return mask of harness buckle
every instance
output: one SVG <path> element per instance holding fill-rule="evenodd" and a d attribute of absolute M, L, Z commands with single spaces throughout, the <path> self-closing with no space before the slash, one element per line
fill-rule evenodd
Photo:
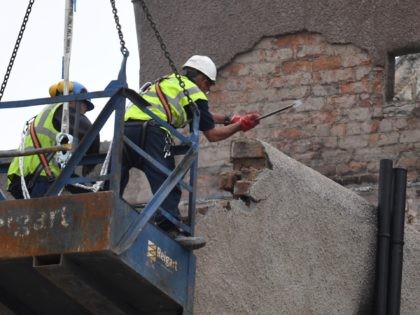
<path fill-rule="evenodd" d="M 70 159 L 71 155 L 71 151 L 67 151 L 63 152 L 64 151 L 58 151 L 56 155 L 55 159 L 58 164 L 59 164 L 61 168 L 64 168 L 68 160 Z M 73 142 L 73 136 L 69 134 L 65 133 L 58 133 L 56 136 L 56 141 L 57 145 L 68 144 L 72 144 Z"/>
<path fill-rule="evenodd" d="M 163 151 L 164 151 L 164 158 L 166 158 L 172 155 L 171 149 L 174 144 L 174 142 L 171 136 L 167 133 L 165 137 L 165 143 Z"/>

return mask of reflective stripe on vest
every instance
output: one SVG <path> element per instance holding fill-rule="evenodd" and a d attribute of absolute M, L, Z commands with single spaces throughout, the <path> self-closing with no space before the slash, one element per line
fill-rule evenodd
<path fill-rule="evenodd" d="M 53 117 L 58 107 L 63 104 L 52 104 L 43 109 L 43 111 L 34 119 L 35 128 L 41 147 L 56 146 L 56 135 L 60 132 L 53 127 Z M 35 155 L 25 156 L 23 161 L 24 165 L 23 172 L 25 177 L 26 175 L 33 174 L 40 163 L 40 159 L 36 153 Z M 11 163 L 8 172 L 8 178 L 11 179 L 12 175 L 20 176 L 19 163 L 19 158 L 15 157 Z M 24 149 L 28 149 L 35 148 L 28 130 L 24 139 Z M 56 163 L 54 158 L 49 163 L 52 172 L 55 176 L 59 175 L 61 171 L 58 165 Z M 42 169 L 41 176 L 46 176 L 45 170 Z"/>
<path fill-rule="evenodd" d="M 171 109 L 172 116 L 172 120 L 170 123 L 176 128 L 180 128 L 184 126 L 188 123 L 187 114 L 184 108 L 189 104 L 188 99 L 185 95 L 182 88 L 179 85 L 178 80 L 173 73 L 171 76 L 163 79 L 160 83 L 161 90 L 165 95 Z M 154 85 L 152 85 L 148 91 L 142 96 L 150 105 L 149 109 L 160 118 L 165 121 L 167 121 L 167 116 L 158 96 Z M 184 76 L 181 76 L 182 80 L 185 84 L 185 87 L 193 101 L 202 100 L 208 100 L 206 95 L 199 89 L 197 85 Z M 150 116 L 143 112 L 136 106 L 133 105 L 126 110 L 125 119 L 126 121 L 130 119 L 141 120 L 150 120 Z"/>

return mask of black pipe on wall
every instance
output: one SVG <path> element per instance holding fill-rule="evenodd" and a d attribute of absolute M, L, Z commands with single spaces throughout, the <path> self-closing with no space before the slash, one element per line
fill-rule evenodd
<path fill-rule="evenodd" d="M 380 161 L 379 181 L 378 204 L 378 236 L 377 243 L 376 266 L 375 293 L 375 315 L 385 315 L 387 307 L 387 296 L 388 280 L 389 258 L 390 236 L 390 226 L 392 206 L 393 188 L 393 173 L 392 160 L 384 159 Z"/>
<path fill-rule="evenodd" d="M 404 234 L 405 212 L 407 177 L 407 170 L 400 168 L 393 168 L 391 160 L 385 159 L 380 161 L 378 204 L 378 233 L 376 263 L 375 296 L 375 315 L 400 315 L 400 310 L 402 273 Z"/>
<path fill-rule="evenodd" d="M 403 255 L 404 235 L 405 212 L 406 194 L 407 171 L 403 169 L 397 167 L 394 171 L 394 198 L 391 225 L 391 242 L 389 268 L 387 315 L 400 315 L 400 310 L 401 289 L 402 273 Z"/>

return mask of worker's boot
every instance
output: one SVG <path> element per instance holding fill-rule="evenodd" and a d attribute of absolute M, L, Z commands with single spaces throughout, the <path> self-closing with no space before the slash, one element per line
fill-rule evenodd
<path fill-rule="evenodd" d="M 195 236 L 189 236 L 183 235 L 182 233 L 173 239 L 176 241 L 181 245 L 186 248 L 190 250 L 194 250 L 199 249 L 205 246 L 206 242 L 204 238 L 203 237 Z"/>
<path fill-rule="evenodd" d="M 187 249 L 191 250 L 195 250 L 204 247 L 206 243 L 205 239 L 203 237 L 191 236 L 187 236 L 177 229 L 171 229 L 171 230 L 167 232 L 169 236 L 179 243 L 181 245 Z"/>

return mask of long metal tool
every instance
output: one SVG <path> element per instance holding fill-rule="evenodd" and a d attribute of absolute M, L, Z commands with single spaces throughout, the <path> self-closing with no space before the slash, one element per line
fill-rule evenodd
<path fill-rule="evenodd" d="M 293 107 L 294 108 L 298 107 L 303 104 L 301 100 L 295 100 L 292 104 L 280 109 L 274 111 L 267 114 L 263 115 L 256 119 L 257 121 L 264 119 L 273 115 L 281 112 L 291 108 Z"/>

